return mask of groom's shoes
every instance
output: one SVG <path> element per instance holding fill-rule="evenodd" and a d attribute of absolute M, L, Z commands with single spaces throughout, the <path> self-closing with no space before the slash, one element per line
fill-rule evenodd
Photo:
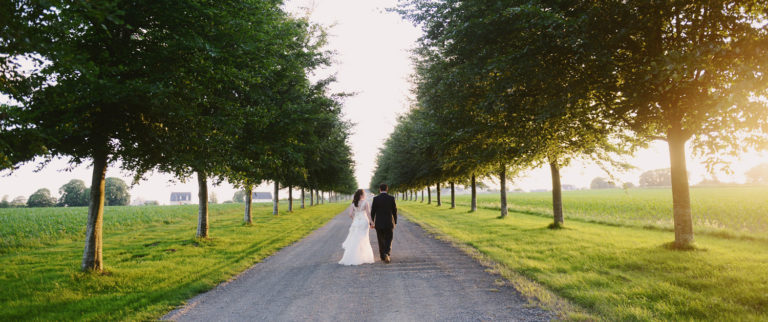
<path fill-rule="evenodd" d="M 388 264 L 391 262 L 390 256 L 389 255 L 385 256 L 385 257 L 383 261 Z"/>

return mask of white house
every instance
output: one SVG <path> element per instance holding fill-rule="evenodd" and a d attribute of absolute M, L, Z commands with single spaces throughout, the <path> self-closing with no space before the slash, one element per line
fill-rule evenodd
<path fill-rule="evenodd" d="M 190 204 L 191 202 L 191 196 L 192 196 L 191 192 L 172 192 L 170 198 L 170 204 L 173 205 L 183 205 Z"/>
<path fill-rule="evenodd" d="M 252 202 L 271 202 L 273 199 L 272 194 L 269 192 L 253 192 L 252 195 Z"/>

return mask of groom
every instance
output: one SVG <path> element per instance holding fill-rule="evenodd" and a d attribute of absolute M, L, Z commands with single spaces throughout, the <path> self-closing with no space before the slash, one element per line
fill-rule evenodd
<path fill-rule="evenodd" d="M 378 244 L 381 260 L 386 263 L 390 263 L 390 257 L 391 245 L 393 237 L 393 231 L 397 222 L 397 211 L 394 197 L 387 194 L 388 187 L 385 183 L 380 185 L 380 194 L 374 197 L 371 206 L 371 215 L 373 223 L 370 228 L 375 228 L 377 235 Z"/>

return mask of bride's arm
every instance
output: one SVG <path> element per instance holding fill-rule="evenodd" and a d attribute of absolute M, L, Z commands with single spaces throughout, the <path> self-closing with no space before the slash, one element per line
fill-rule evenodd
<path fill-rule="evenodd" d="M 354 203 L 352 203 L 349 207 L 349 216 L 350 218 L 354 218 Z"/>

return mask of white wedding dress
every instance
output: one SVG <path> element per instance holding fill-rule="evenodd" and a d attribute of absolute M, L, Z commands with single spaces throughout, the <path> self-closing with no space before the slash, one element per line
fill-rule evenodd
<path fill-rule="evenodd" d="M 344 252 L 343 257 L 338 263 L 344 265 L 357 265 L 369 263 L 374 263 L 374 256 L 369 237 L 369 227 L 368 214 L 371 210 L 368 202 L 361 200 L 361 204 L 358 208 L 351 204 L 351 211 L 354 213 L 352 223 L 349 229 L 348 235 L 342 245 Z"/>

